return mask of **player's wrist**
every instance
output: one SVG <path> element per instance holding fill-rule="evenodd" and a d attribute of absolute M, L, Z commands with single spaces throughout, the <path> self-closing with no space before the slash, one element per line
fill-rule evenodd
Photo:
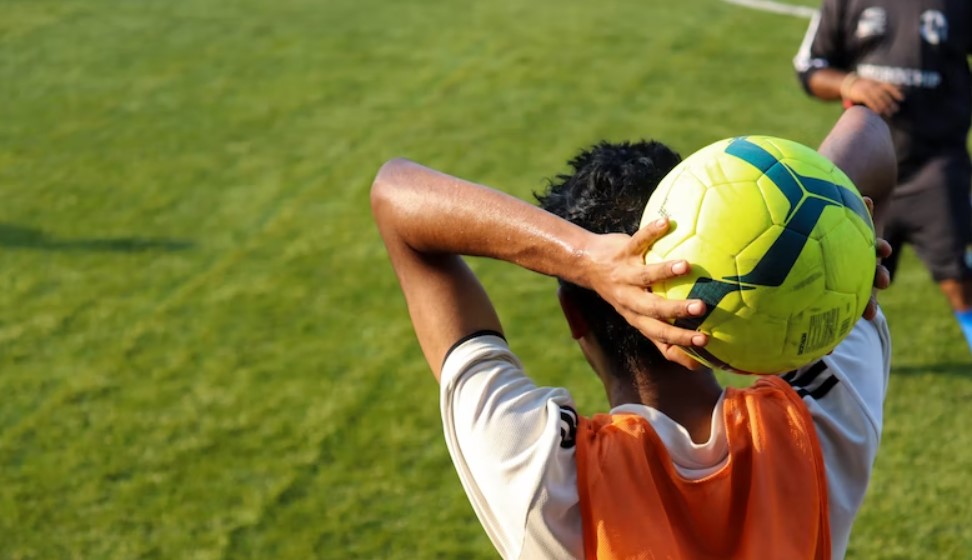
<path fill-rule="evenodd" d="M 856 72 L 852 71 L 846 74 L 842 80 L 840 86 L 840 98 L 846 102 L 853 102 L 852 92 L 854 85 L 859 81 L 860 77 Z"/>
<path fill-rule="evenodd" d="M 605 271 L 605 266 L 602 251 L 599 247 L 600 237 L 596 234 L 589 232 L 580 239 L 571 252 L 563 274 L 557 277 L 588 289 L 595 289 L 595 284 Z"/>

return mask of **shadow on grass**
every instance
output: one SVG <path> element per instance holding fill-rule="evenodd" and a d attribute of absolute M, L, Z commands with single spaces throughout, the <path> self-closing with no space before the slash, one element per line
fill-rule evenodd
<path fill-rule="evenodd" d="M 172 252 L 190 249 L 195 245 L 191 241 L 176 239 L 136 237 L 98 238 L 65 239 L 50 236 L 38 229 L 0 223 L 0 248 L 48 251 L 79 252 L 114 252 L 131 253 L 157 251 Z"/>
<path fill-rule="evenodd" d="M 919 375 L 928 374 L 961 377 L 972 379 L 972 363 L 952 362 L 944 363 L 924 364 L 920 365 L 916 364 L 896 365 L 892 364 L 891 376 L 902 375 Z"/>

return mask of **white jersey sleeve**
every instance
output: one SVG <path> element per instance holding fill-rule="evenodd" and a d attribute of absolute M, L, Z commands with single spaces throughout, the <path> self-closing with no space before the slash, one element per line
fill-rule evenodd
<path fill-rule="evenodd" d="M 804 400 L 812 417 L 821 444 L 827 475 L 832 549 L 834 558 L 844 558 L 852 525 L 864 498 L 880 442 L 883 423 L 883 409 L 890 373 L 891 343 L 887 323 L 881 311 L 873 321 L 859 320 L 846 339 L 829 355 L 809 366 L 783 376 Z"/>
<path fill-rule="evenodd" d="M 573 401 L 566 389 L 537 387 L 524 373 L 521 363 L 499 335 L 481 333 L 457 344 L 447 355 L 440 380 L 441 412 L 447 446 L 467 497 L 493 544 L 504 558 L 582 558 L 583 545 L 574 457 L 574 441 L 577 419 Z"/>

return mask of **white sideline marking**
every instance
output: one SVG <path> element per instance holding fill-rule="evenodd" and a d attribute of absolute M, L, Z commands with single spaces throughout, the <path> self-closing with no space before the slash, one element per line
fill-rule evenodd
<path fill-rule="evenodd" d="M 724 0 L 725 2 L 758 10 L 810 19 L 816 14 L 817 10 L 809 7 L 792 5 L 770 0 Z"/>

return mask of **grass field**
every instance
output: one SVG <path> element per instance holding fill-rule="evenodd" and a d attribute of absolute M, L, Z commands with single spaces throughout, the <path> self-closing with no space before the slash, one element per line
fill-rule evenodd
<path fill-rule="evenodd" d="M 601 139 L 656 137 L 686 153 L 720 137 L 766 132 L 816 144 L 838 110 L 804 97 L 789 66 L 807 21 L 752 11 L 713 0 L 571 2 L 498 0 L 490 2 L 328 0 L 127 2 L 118 0 L 0 0 L 0 523 L 0 559 L 495 558 L 463 494 L 441 438 L 435 385 L 423 362 L 367 206 L 370 181 L 383 160 L 401 155 L 527 198 L 580 147 Z M 910 252 L 899 279 L 883 300 L 896 339 L 885 435 L 872 486 L 851 542 L 850 558 L 962 558 L 972 552 L 972 435 L 972 361 L 949 311 Z M 603 409 L 605 401 L 558 315 L 552 281 L 492 262 L 476 262 L 513 343 L 539 382 L 569 385 L 585 414 Z"/>

